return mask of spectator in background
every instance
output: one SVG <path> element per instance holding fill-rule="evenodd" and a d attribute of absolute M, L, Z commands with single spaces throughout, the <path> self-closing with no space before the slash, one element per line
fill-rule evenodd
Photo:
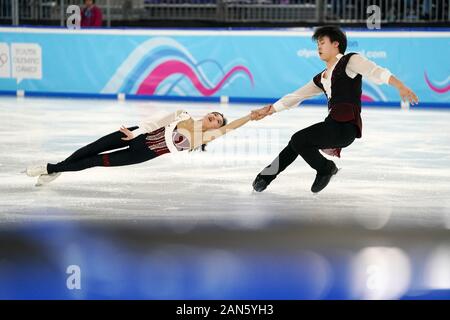
<path fill-rule="evenodd" d="M 81 12 L 81 27 L 101 27 L 102 25 L 102 13 L 100 8 L 95 5 L 95 0 L 84 0 L 84 5 L 85 5 Z"/>

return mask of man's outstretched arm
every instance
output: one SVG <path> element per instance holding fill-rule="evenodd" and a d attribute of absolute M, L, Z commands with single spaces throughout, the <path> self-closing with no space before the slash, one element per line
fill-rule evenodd
<path fill-rule="evenodd" d="M 309 81 L 308 83 L 295 91 L 284 96 L 273 104 L 267 106 L 256 110 L 253 110 L 252 113 L 256 120 L 259 120 L 265 117 L 265 116 L 273 114 L 273 113 L 292 108 L 299 105 L 304 100 L 318 95 L 323 93 L 321 89 L 316 86 L 313 81 Z"/>
<path fill-rule="evenodd" d="M 405 85 L 388 70 L 379 66 L 372 61 L 358 54 L 354 54 L 350 59 L 348 63 L 346 70 L 350 77 L 352 72 L 355 74 L 352 75 L 361 74 L 365 78 L 379 85 L 384 84 L 388 84 L 396 88 L 399 92 L 399 94 L 403 101 L 408 101 L 412 104 L 418 104 L 418 98 L 416 94 L 409 88 Z"/>

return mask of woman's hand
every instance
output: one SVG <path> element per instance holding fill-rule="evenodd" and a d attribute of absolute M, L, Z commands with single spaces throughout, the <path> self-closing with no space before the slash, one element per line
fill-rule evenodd
<path fill-rule="evenodd" d="M 132 131 L 129 130 L 125 127 L 123 126 L 118 130 L 123 133 L 126 137 L 120 138 L 123 140 L 127 140 L 125 141 L 131 140 L 135 137 L 134 136 L 132 132 Z"/>

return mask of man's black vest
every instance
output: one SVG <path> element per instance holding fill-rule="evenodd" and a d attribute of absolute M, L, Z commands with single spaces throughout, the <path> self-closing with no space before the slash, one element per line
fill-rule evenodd
<path fill-rule="evenodd" d="M 357 138 L 360 138 L 362 133 L 362 121 L 360 116 L 361 110 L 362 80 L 362 76 L 359 74 L 353 79 L 348 76 L 345 70 L 351 56 L 357 53 L 350 53 L 341 57 L 337 63 L 331 75 L 326 75 L 331 78 L 331 91 L 332 97 L 328 101 L 328 105 L 329 115 L 335 120 L 339 122 L 353 122 L 358 128 Z M 314 84 L 322 89 L 327 96 L 327 94 L 321 82 L 322 72 L 313 77 Z"/>

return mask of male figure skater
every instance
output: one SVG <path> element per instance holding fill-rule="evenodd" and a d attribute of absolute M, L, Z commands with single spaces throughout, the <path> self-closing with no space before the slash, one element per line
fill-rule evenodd
<path fill-rule="evenodd" d="M 403 101 L 407 100 L 412 104 L 418 104 L 418 98 L 414 92 L 406 86 L 388 70 L 378 66 L 361 55 L 354 53 L 344 54 L 347 46 L 346 34 L 336 26 L 324 26 L 316 29 L 312 38 L 316 41 L 319 57 L 326 63 L 326 69 L 315 76 L 305 85 L 292 93 L 286 95 L 273 104 L 251 112 L 256 119 L 261 119 L 268 115 L 299 105 L 305 99 L 324 93 L 328 100 L 328 115 L 323 122 L 318 123 L 299 131 L 292 136 L 289 143 L 271 163 L 258 174 L 253 183 L 254 190 L 260 192 L 266 189 L 268 185 L 300 155 L 317 173 L 311 188 L 312 193 L 318 193 L 327 186 L 332 176 L 337 173 L 338 169 L 333 161 L 327 159 L 320 153 L 320 149 L 327 154 L 340 157 L 341 148 L 347 147 L 357 138 L 361 138 L 362 130 L 361 110 L 362 76 L 378 84 L 389 84 L 397 89 Z"/>

